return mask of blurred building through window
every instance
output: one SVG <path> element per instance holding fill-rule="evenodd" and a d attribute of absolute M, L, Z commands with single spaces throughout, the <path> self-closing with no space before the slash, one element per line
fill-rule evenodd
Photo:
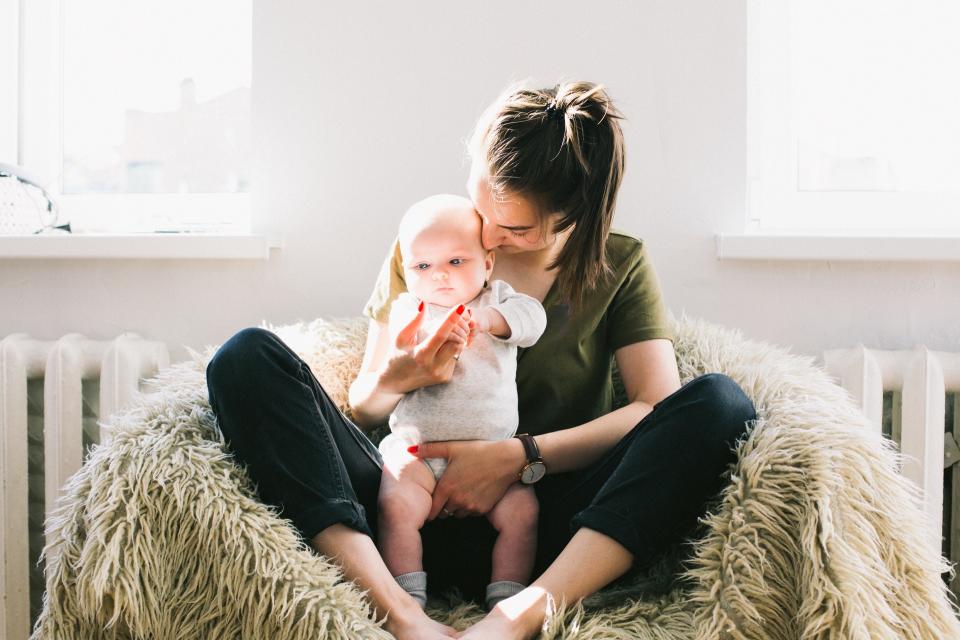
<path fill-rule="evenodd" d="M 249 191 L 250 159 L 251 0 L 205 0 L 199 3 L 175 0 L 130 3 L 117 0 L 73 0 L 63 5 L 63 194 L 128 193 L 240 193 Z"/>

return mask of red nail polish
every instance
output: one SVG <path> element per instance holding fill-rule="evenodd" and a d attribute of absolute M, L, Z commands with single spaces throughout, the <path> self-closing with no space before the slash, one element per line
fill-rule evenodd
<path fill-rule="evenodd" d="M 412 454 L 416 454 L 417 453 L 419 448 L 418 445 L 413 445 L 409 447 L 408 446 L 407 451 Z"/>
<path fill-rule="evenodd" d="M 465 305 L 461 304 L 457 307 L 456 313 L 462 315 L 465 309 Z"/>
<path fill-rule="evenodd" d="M 424 308 L 424 303 L 425 302 L 421 301 L 418 307 L 418 312 L 422 312 Z"/>

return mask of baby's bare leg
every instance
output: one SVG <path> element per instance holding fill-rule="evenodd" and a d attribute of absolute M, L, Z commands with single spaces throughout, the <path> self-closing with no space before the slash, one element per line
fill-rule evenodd
<path fill-rule="evenodd" d="M 384 562 L 394 577 L 422 570 L 422 544 L 420 533 L 432 505 L 432 493 L 436 483 L 432 471 L 419 459 L 407 453 L 385 457 L 378 500 L 379 518 L 378 543 Z"/>
<path fill-rule="evenodd" d="M 515 482 L 507 491 L 501 499 L 487 515 L 489 521 L 499 533 L 493 550 L 491 582 L 508 581 L 515 582 L 525 585 L 529 583 L 534 564 L 536 551 L 539 508 L 536 496 L 532 487 Z"/>

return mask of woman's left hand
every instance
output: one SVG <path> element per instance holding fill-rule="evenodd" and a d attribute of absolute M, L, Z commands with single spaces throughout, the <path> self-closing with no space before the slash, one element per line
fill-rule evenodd
<path fill-rule="evenodd" d="M 522 444 L 516 437 L 500 441 L 473 440 L 469 441 L 448 441 L 421 443 L 413 454 L 420 458 L 446 458 L 448 464 L 433 493 L 433 501 L 428 520 L 432 520 L 442 513 L 462 517 L 487 514 L 503 496 L 510 485 L 518 480 L 518 474 L 526 459 Z"/>

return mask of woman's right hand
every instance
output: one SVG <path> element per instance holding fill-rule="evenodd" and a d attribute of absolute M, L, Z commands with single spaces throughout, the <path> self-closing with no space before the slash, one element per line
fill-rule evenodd
<path fill-rule="evenodd" d="M 452 308 L 442 323 L 420 343 L 415 342 L 425 316 L 424 304 L 421 303 L 414 318 L 393 337 L 393 348 L 389 354 L 380 375 L 380 388 L 391 393 L 406 393 L 418 388 L 449 382 L 452 378 L 460 352 L 468 346 L 471 332 L 474 326 L 469 311 L 465 312 L 464 305 Z"/>

